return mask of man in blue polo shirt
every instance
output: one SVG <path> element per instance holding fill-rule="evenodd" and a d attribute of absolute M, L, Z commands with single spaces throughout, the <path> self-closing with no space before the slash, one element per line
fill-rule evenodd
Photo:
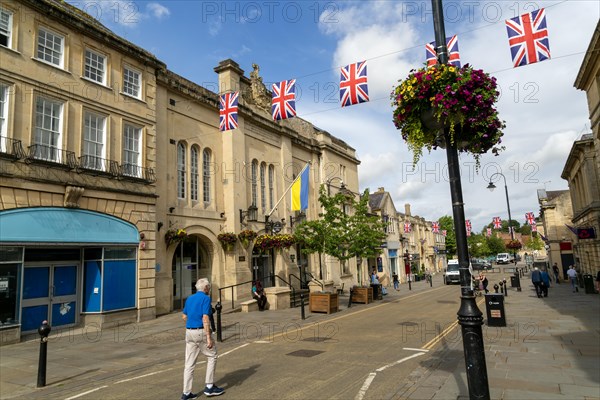
<path fill-rule="evenodd" d="M 209 295 L 211 285 L 207 278 L 201 278 L 196 283 L 197 292 L 193 295 L 187 298 L 183 311 L 182 317 L 186 323 L 186 340 L 185 363 L 183 385 L 183 393 L 180 400 L 187 400 L 196 398 L 199 395 L 192 392 L 193 378 L 194 370 L 198 355 L 201 351 L 207 358 L 206 377 L 206 386 L 203 393 L 207 396 L 218 396 L 224 393 L 224 390 L 214 385 L 214 375 L 217 359 L 217 353 L 216 346 L 211 336 L 211 331 L 210 316 L 212 312 L 211 299 Z"/>

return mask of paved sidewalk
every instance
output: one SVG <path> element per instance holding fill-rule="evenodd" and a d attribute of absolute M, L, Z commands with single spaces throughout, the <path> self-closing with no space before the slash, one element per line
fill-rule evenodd
<path fill-rule="evenodd" d="M 509 295 L 505 300 L 507 327 L 495 328 L 484 326 L 484 341 L 490 390 L 492 399 L 600 399 L 600 294 L 572 293 L 569 284 L 552 285 L 548 298 L 536 298 L 529 277 L 521 278 L 522 292 L 509 287 Z M 144 369 L 156 364 L 157 359 L 165 363 L 183 359 L 184 352 L 181 313 L 174 313 L 152 320 L 101 331 L 92 328 L 78 329 L 52 335 L 49 343 L 47 387 L 58 387 L 64 384 L 82 384 L 98 376 L 106 377 L 107 371 L 114 371 L 114 375 Z M 402 393 L 390 394 L 391 398 L 414 399 L 468 399 L 468 390 L 462 340 L 442 341 L 432 349 L 432 356 L 408 377 Z M 40 398 L 36 387 L 39 345 L 39 338 L 17 344 L 0 347 L 0 399 Z M 219 344 L 220 353 L 239 344 L 239 326 L 272 326 L 275 332 L 294 326 L 314 323 L 338 316 L 347 309 L 348 295 L 340 297 L 340 312 L 332 315 L 311 313 L 306 306 L 306 320 L 301 320 L 300 308 L 262 312 L 223 314 L 223 343 Z M 429 285 L 423 282 L 415 282 L 410 293 L 404 283 L 400 292 L 389 290 L 388 301 L 429 289 Z M 500 279 L 500 274 L 488 274 L 491 286 Z M 441 286 L 441 275 L 436 275 L 433 287 Z M 243 335 L 248 340 L 250 330 Z M 480 308 L 485 315 L 483 303 Z"/>

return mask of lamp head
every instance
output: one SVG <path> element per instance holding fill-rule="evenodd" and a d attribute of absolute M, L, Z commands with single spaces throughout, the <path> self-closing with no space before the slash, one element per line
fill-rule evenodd
<path fill-rule="evenodd" d="M 493 182 L 490 181 L 489 185 L 487 186 L 487 190 L 488 188 L 492 193 L 493 191 L 496 187 Z"/>

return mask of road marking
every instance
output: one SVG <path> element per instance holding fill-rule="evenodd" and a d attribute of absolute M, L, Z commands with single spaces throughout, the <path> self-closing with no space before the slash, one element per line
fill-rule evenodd
<path fill-rule="evenodd" d="M 377 372 L 381 372 L 388 368 L 402 363 L 403 362 L 422 355 L 426 352 L 420 352 L 396 361 L 392 363 L 386 365 L 375 370 L 375 372 L 369 373 L 357 395 L 354 400 L 362 400 L 376 376 Z"/>
<path fill-rule="evenodd" d="M 101 389 L 108 387 L 108 386 L 105 385 L 85 392 L 79 394 L 65 399 L 66 400 L 70 400 L 75 399 L 79 397 L 83 396 Z"/>
<path fill-rule="evenodd" d="M 173 369 L 174 368 L 170 368 L 158 371 L 138 376 L 132 378 L 124 379 L 113 383 L 116 384 L 122 383 L 126 382 L 131 381 L 149 376 L 155 375 L 159 373 L 165 372 Z"/>
<path fill-rule="evenodd" d="M 421 348 L 403 348 L 403 350 L 415 351 L 420 352 L 428 352 L 429 350 Z"/>
<path fill-rule="evenodd" d="M 368 389 L 374 379 L 376 375 L 376 373 L 370 373 L 363 384 L 359 392 L 355 398 L 355 400 L 362 400 Z"/>
<path fill-rule="evenodd" d="M 420 352 L 396 361 L 392 363 L 386 365 L 376 370 L 376 372 L 381 372 L 388 368 L 399 364 L 410 359 L 423 355 L 426 352 Z"/>
<path fill-rule="evenodd" d="M 247 346 L 251 344 L 250 343 L 246 343 L 230 350 L 229 351 L 219 355 L 217 356 L 221 357 L 227 355 L 242 348 Z"/>

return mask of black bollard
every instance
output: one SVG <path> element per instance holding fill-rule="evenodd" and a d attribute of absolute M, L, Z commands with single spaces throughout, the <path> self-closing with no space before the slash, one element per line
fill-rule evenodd
<path fill-rule="evenodd" d="M 352 298 L 353 292 L 353 288 L 350 288 L 349 293 L 348 309 L 349 308 L 351 308 L 352 304 Z"/>
<path fill-rule="evenodd" d="M 37 387 L 44 387 L 46 384 L 46 375 L 47 353 L 47 347 L 48 337 L 50 333 L 51 327 L 45 319 L 37 330 L 40 336 L 40 342 L 39 361 L 38 368 Z"/>
<path fill-rule="evenodd" d="M 222 342 L 222 329 L 221 316 L 222 306 L 220 302 L 217 302 L 216 306 L 215 306 L 217 313 L 217 340 L 218 342 Z"/>
<path fill-rule="evenodd" d="M 304 299 L 304 294 L 302 293 L 300 294 L 301 310 L 301 319 L 304 320 L 305 320 L 305 316 Z"/>
<path fill-rule="evenodd" d="M 507 287 L 507 283 L 506 278 L 503 279 L 504 293 L 505 297 L 509 296 L 508 295 Z"/>
<path fill-rule="evenodd" d="M 432 286 L 432 276 L 433 275 L 429 274 L 428 277 L 430 285 L 431 288 Z"/>
<path fill-rule="evenodd" d="M 408 280 L 409 290 L 413 290 L 411 288 L 411 278 L 409 275 Z"/>
<path fill-rule="evenodd" d="M 499 286 L 497 285 L 499 284 L 496 284 L 493 286 L 495 293 L 498 293 Z M 502 282 L 500 282 L 500 285 L 502 285 Z"/>

